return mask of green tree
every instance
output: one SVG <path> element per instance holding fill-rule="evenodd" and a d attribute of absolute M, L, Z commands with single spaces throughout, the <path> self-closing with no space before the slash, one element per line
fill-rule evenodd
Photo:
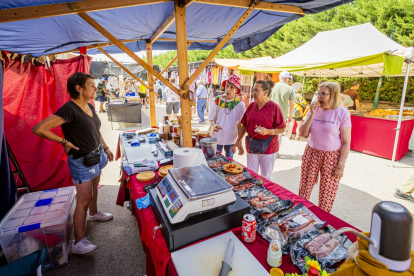
<path fill-rule="evenodd" d="M 235 53 L 231 45 L 220 51 L 216 56 L 218 58 L 251 58 L 267 56 L 277 57 L 291 51 L 307 42 L 319 32 L 342 28 L 370 22 L 381 31 L 389 37 L 392 33 L 392 38 L 399 43 L 407 47 L 414 46 L 414 0 L 358 0 L 347 4 L 316 14 L 306 16 L 298 20 L 288 23 L 266 41 L 249 50 L 242 53 Z M 154 57 L 154 63 L 164 67 L 176 56 L 176 51 L 171 51 Z M 196 50 L 188 51 L 188 56 L 189 62 L 200 61 L 205 59 L 211 51 Z"/>

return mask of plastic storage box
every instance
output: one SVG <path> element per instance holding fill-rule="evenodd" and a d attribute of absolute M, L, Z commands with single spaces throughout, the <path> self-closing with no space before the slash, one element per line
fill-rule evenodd
<path fill-rule="evenodd" d="M 0 223 L 0 244 L 5 254 L 7 261 L 10 263 L 39 249 L 46 247 L 49 253 L 42 266 L 43 270 L 54 268 L 65 265 L 69 262 L 70 244 L 73 222 L 73 218 L 75 191 L 75 187 L 67 187 L 62 188 L 31 193 L 23 195 L 3 219 Z"/>

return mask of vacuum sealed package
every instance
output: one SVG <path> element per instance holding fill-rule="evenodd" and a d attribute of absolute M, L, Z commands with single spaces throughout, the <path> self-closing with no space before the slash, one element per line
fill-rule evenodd
<path fill-rule="evenodd" d="M 271 224 L 264 228 L 263 234 L 262 232 L 262 237 L 266 240 L 270 242 L 277 240 L 282 248 L 282 252 L 285 254 L 287 254 L 287 252 L 283 252 L 283 247 L 285 247 L 287 241 L 286 240 L 282 232 L 278 226 L 274 224 Z"/>
<path fill-rule="evenodd" d="M 348 256 L 348 250 L 352 243 L 345 234 L 341 234 L 336 238 L 332 238 L 331 234 L 336 230 L 331 226 L 329 225 L 324 228 L 317 228 L 303 235 L 301 238 L 292 240 L 290 247 L 290 252 L 293 264 L 299 267 L 304 274 L 306 272 L 305 265 L 306 265 L 305 258 L 306 257 L 317 260 L 320 265 L 322 270 L 330 269 L 332 273 L 335 269 L 331 267 L 335 264 L 345 260 Z"/>
<path fill-rule="evenodd" d="M 214 170 L 222 170 L 222 166 L 226 164 L 231 163 L 230 160 L 225 157 L 220 155 L 215 155 L 218 156 L 218 157 L 206 160 L 208 164 L 209 167 Z"/>
<path fill-rule="evenodd" d="M 322 221 L 307 208 L 301 203 L 292 208 L 292 212 L 285 216 L 280 218 L 274 223 L 278 225 L 285 237 L 288 241 L 291 237 L 295 238 L 300 237 L 308 232 L 315 230 L 316 226 L 326 224 Z"/>

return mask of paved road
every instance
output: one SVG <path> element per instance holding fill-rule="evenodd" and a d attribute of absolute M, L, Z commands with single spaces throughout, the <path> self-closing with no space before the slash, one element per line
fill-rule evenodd
<path fill-rule="evenodd" d="M 120 162 L 111 162 L 103 172 L 101 183 L 105 186 L 99 189 L 99 205 L 102 210 L 114 213 L 114 220 L 106 223 L 87 223 L 87 234 L 92 242 L 98 244 L 98 249 L 94 252 L 84 256 L 73 256 L 69 264 L 65 267 L 52 271 L 43 274 L 48 275 L 100 275 L 145 275 L 145 254 L 142 250 L 139 234 L 134 219 L 127 208 L 115 205 L 119 184 Z M 412 213 L 414 213 L 414 204 L 393 197 L 396 188 L 412 173 L 414 166 L 414 158 L 406 156 L 392 169 L 390 160 L 375 157 L 351 151 L 346 164 L 345 174 L 341 181 L 340 186 L 332 212 L 336 216 L 364 231 L 369 231 L 372 208 L 380 201 L 389 200 L 401 203 Z M 283 139 L 280 152 L 281 156 L 276 162 L 272 177 L 273 181 L 297 194 L 299 186 L 301 159 L 306 142 Z M 120 129 L 117 123 L 113 124 L 113 131 L 105 113 L 99 115 L 102 122 L 102 135 L 114 153 L 119 133 L 131 129 L 136 129 L 136 125 Z M 149 109 L 143 109 L 143 122 L 142 127 L 149 127 Z M 165 105 L 157 105 L 157 122 L 165 113 Z M 318 187 L 316 185 L 310 201 L 317 204 L 318 200 Z M 246 156 L 236 156 L 235 159 L 246 166 Z M 197 124 L 198 119 L 194 118 L 193 126 L 205 129 L 209 126 Z"/>

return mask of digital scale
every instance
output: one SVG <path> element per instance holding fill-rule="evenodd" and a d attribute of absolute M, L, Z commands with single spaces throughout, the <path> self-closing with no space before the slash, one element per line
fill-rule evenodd
<path fill-rule="evenodd" d="M 189 218 L 210 211 L 217 209 L 223 209 L 236 201 L 236 197 L 233 191 L 233 187 L 206 165 L 202 164 L 197 166 L 170 169 L 168 175 L 159 183 L 155 189 L 163 209 L 171 224 L 176 224 L 185 221 Z"/>

